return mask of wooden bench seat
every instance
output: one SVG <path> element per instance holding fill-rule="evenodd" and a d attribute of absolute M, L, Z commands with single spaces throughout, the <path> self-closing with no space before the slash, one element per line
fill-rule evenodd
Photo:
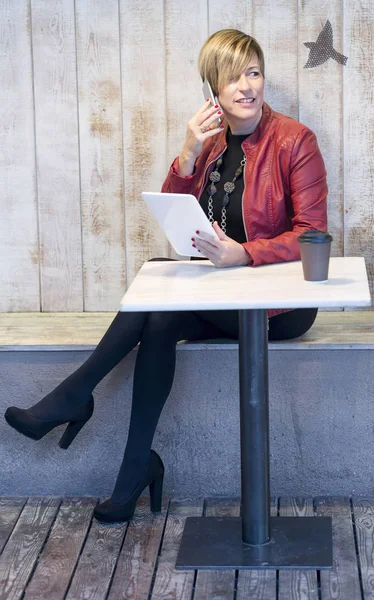
<path fill-rule="evenodd" d="M 38 351 L 42 350 L 59 351 L 88 351 L 94 349 L 114 318 L 115 312 L 101 313 L 14 313 L 0 314 L 0 351 Z M 270 350 L 340 349 L 367 349 L 374 348 L 374 311 L 340 311 L 338 312 L 320 312 L 312 328 L 303 336 L 293 340 L 269 343 Z M 223 349 L 237 349 L 237 342 L 220 341 L 186 342 L 178 345 L 179 350 Z"/>

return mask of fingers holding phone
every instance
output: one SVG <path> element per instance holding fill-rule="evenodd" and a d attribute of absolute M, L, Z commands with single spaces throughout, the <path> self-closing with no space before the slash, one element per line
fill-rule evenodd
<path fill-rule="evenodd" d="M 205 99 L 210 100 L 211 105 L 213 105 L 216 109 L 217 105 L 220 111 L 220 115 L 222 113 L 221 109 L 219 106 L 218 100 L 217 96 L 215 96 L 209 82 L 210 81 L 204 80 L 202 88 L 202 91 Z M 221 123 L 221 118 L 218 119 L 218 124 L 215 126 L 218 127 Z"/>
<path fill-rule="evenodd" d="M 206 79 L 203 83 L 202 90 L 205 100 L 204 104 L 188 123 L 187 133 L 185 146 L 189 147 L 190 151 L 195 154 L 195 160 L 202 150 L 202 145 L 205 140 L 219 133 L 223 129 L 222 125 L 223 113 L 218 103 L 218 99 L 214 94 L 209 82 Z M 192 146 L 195 146 L 194 151 Z"/>
<path fill-rule="evenodd" d="M 206 100 L 203 106 L 193 116 L 188 123 L 185 141 L 179 157 L 179 166 L 178 171 L 181 176 L 188 176 L 192 174 L 195 162 L 202 150 L 203 144 L 207 139 L 221 133 L 224 128 L 222 124 L 223 113 L 216 99 L 208 82 L 204 82 L 203 87 L 203 93 Z"/>
<path fill-rule="evenodd" d="M 204 134 L 208 132 L 215 131 L 215 134 L 222 130 L 222 125 L 221 127 L 223 116 L 222 111 L 218 104 L 216 104 L 212 107 L 209 100 L 209 105 L 204 107 L 205 109 L 200 114 L 200 118 L 196 121 L 201 133 Z"/>
<path fill-rule="evenodd" d="M 217 126 L 218 118 L 222 117 L 222 112 L 218 105 L 210 106 L 210 101 L 207 100 L 197 113 L 192 117 L 188 123 L 185 141 L 179 159 L 179 174 L 182 176 L 190 175 L 193 171 L 195 161 L 200 154 L 205 140 L 222 132 L 223 128 L 222 124 Z"/>

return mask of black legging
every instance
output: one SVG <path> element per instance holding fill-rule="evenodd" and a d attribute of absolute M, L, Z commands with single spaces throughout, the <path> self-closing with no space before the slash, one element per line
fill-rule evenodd
<path fill-rule="evenodd" d="M 170 392 L 174 376 L 176 357 L 176 343 L 181 340 L 193 341 L 220 338 L 238 339 L 238 310 L 220 310 L 218 311 L 188 311 L 133 313 L 122 312 L 118 313 L 97 347 L 87 361 L 71 375 L 49 396 L 57 411 L 56 418 L 61 418 L 60 410 L 66 410 L 68 416 L 70 404 L 78 402 L 89 395 L 106 374 L 140 342 L 135 365 L 132 406 L 128 437 L 124 457 L 112 496 L 112 502 L 124 502 L 139 480 L 146 465 L 155 431 L 161 412 Z M 310 328 L 317 314 L 317 309 L 298 309 L 275 316 L 269 320 L 269 340 L 289 339 L 300 336 Z M 41 401 L 40 408 L 42 413 L 45 402 Z"/>

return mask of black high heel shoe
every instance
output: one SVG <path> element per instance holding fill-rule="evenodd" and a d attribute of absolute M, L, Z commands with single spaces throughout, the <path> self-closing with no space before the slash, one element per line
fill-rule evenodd
<path fill-rule="evenodd" d="M 94 408 L 94 402 L 92 394 L 88 402 L 78 405 L 71 410 L 71 417 L 60 420 L 43 421 L 33 416 L 30 411 L 32 409 L 22 409 L 12 406 L 7 409 L 4 416 L 8 424 L 18 432 L 34 440 L 39 440 L 56 427 L 68 423 L 68 425 L 60 440 L 59 445 L 62 449 L 67 449 L 75 438 L 79 432 L 92 416 Z"/>
<path fill-rule="evenodd" d="M 162 493 L 164 473 L 164 466 L 160 457 L 155 451 L 150 450 L 150 458 L 144 475 L 125 504 L 113 503 L 109 500 L 103 502 L 97 505 L 94 511 L 94 516 L 97 520 L 108 523 L 121 522 L 129 521 L 133 516 L 138 498 L 147 486 L 149 486 L 150 500 L 150 508 L 153 513 L 161 511 L 162 501 Z"/>

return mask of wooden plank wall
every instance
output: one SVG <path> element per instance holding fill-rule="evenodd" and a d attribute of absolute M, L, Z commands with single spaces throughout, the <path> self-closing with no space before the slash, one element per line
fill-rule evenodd
<path fill-rule="evenodd" d="M 365 255 L 371 287 L 372 297 L 374 289 L 374 165 L 373 161 L 374 151 L 374 98 L 373 94 L 374 62 L 374 0 L 344 0 L 344 27 L 343 36 L 345 53 L 349 58 L 343 74 L 343 132 L 344 166 L 343 178 L 344 192 L 344 252 L 350 255 Z"/>
<path fill-rule="evenodd" d="M 31 50 L 30 6 L 27 0 L 8 0 L 0 3 L 0 186 L 0 311 L 40 311 L 39 272 L 38 214 L 36 186 L 33 80 L 33 68 Z"/>
<path fill-rule="evenodd" d="M 372 100 L 374 9 L 373 0 L 202 0 L 141 0 L 1 0 L 0 5 L 0 238 L 0 312 L 23 311 L 115 311 L 122 295 L 143 262 L 151 257 L 171 255 L 167 242 L 140 200 L 140 191 L 159 189 L 171 161 L 181 149 L 188 119 L 203 101 L 197 67 L 198 51 L 208 35 L 223 27 L 235 27 L 253 34 L 264 48 L 266 63 L 266 100 L 276 109 L 302 121 L 316 132 L 326 164 L 329 184 L 329 227 L 334 237 L 333 255 L 365 255 L 372 288 L 374 284 L 374 104 Z M 310 52 L 303 43 L 316 41 L 327 20 L 332 23 L 335 49 L 349 57 L 346 67 L 331 59 L 316 68 L 304 68 Z"/>
<path fill-rule="evenodd" d="M 59 0 L 52 2 L 45 0 L 31 0 L 32 44 L 35 108 L 35 132 L 39 229 L 41 308 L 46 311 L 83 311 L 82 250 L 80 192 L 80 163 L 77 104 L 77 65 L 76 56 L 74 0 Z"/>
<path fill-rule="evenodd" d="M 117 300 L 126 285 L 125 246 L 123 148 L 121 93 L 119 14 L 117 0 L 76 0 L 76 28 L 79 128 L 80 152 L 83 261 L 84 310 L 89 311 L 115 309 L 118 305 Z"/>

